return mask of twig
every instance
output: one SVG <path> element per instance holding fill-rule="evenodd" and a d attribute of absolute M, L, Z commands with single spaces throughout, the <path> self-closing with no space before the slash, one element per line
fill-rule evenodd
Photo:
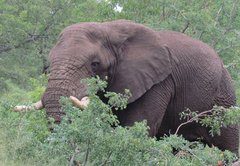
<path fill-rule="evenodd" d="M 166 164 L 165 164 L 166 166 L 168 162 L 168 158 L 167 160 L 166 156 L 164 156 L 162 152 L 155 148 L 151 148 L 149 149 L 154 150 L 160 153 L 162 157 L 159 157 L 149 162 L 152 163 L 158 161 L 158 159 L 164 158 L 166 160 Z"/>
<path fill-rule="evenodd" d="M 89 150 L 90 140 L 88 140 L 87 147 L 86 158 L 85 156 L 84 166 L 86 166 L 87 160 L 88 160 Z"/>
<path fill-rule="evenodd" d="M 204 165 L 204 164 L 199 157 L 194 154 L 194 153 L 189 150 L 185 150 L 187 151 L 196 158 L 197 158 L 202 165 Z"/>
<path fill-rule="evenodd" d="M 202 31 L 198 39 L 200 40 L 202 36 L 205 31 Z"/>
<path fill-rule="evenodd" d="M 110 157 L 112 153 L 111 151 L 110 153 L 106 159 L 103 164 L 102 164 L 99 166 L 104 166 L 106 164 L 111 162 L 108 162 L 108 160 Z"/>
<path fill-rule="evenodd" d="M 165 7 L 164 5 L 162 9 L 163 11 L 163 21 L 165 21 Z"/>
<path fill-rule="evenodd" d="M 204 114 L 210 113 L 215 110 L 212 110 L 214 109 L 206 111 L 205 111 L 192 118 L 186 122 L 183 123 L 179 125 L 174 135 L 178 135 L 177 134 L 179 130 L 182 126 L 192 122 L 197 118 L 203 116 L 204 116 Z"/>
<path fill-rule="evenodd" d="M 236 3 L 239 1 L 237 0 L 236 0 L 234 4 L 233 3 L 233 7 L 231 11 L 231 17 L 230 15 L 229 25 L 231 25 L 232 21 L 233 13 L 236 6 Z"/>
<path fill-rule="evenodd" d="M 220 40 L 222 35 L 223 37 L 228 31 L 232 29 L 233 28 L 227 28 L 229 29 L 225 29 L 225 30 L 222 34 L 218 35 L 220 36 L 216 42 L 214 41 L 215 42 L 211 45 L 215 46 Z"/>
<path fill-rule="evenodd" d="M 26 10 L 24 6 L 24 5 L 19 4 L 16 0 L 15 1 L 15 3 L 24 10 Z"/>
<path fill-rule="evenodd" d="M 178 11 L 179 15 L 180 13 L 181 15 L 184 19 L 187 19 L 185 15 L 180 12 L 182 11 L 179 11 L 176 7 L 172 5 L 173 8 L 177 11 Z"/>
<path fill-rule="evenodd" d="M 220 11 L 221 12 L 223 6 L 221 6 L 217 14 L 217 17 L 215 21 L 214 26 L 215 27 L 217 23 L 219 16 Z"/>
<path fill-rule="evenodd" d="M 190 24 L 189 20 L 182 31 L 183 34 L 189 26 Z"/>
<path fill-rule="evenodd" d="M 75 161 L 73 161 L 75 165 L 80 166 L 81 166 L 81 164 L 74 160 Z"/>
<path fill-rule="evenodd" d="M 223 49 L 217 51 L 217 53 L 219 53 L 228 49 L 236 47 L 240 47 L 240 45 L 237 45 L 233 46 L 229 46 Z"/>
<path fill-rule="evenodd" d="M 200 9 L 203 9 L 204 3 L 205 5 L 205 0 L 204 0 L 201 5 Z"/>
<path fill-rule="evenodd" d="M 76 160 L 74 160 L 77 154 L 82 152 L 79 151 L 77 150 L 76 149 L 70 161 L 70 165 L 68 166 L 73 166 L 71 165 L 76 162 L 73 162 Z"/>
<path fill-rule="evenodd" d="M 213 154 L 214 149 L 214 145 L 212 143 L 212 147 L 211 154 Z"/>
<path fill-rule="evenodd" d="M 28 126 L 34 129 L 36 129 L 34 127 L 30 125 L 23 124 L 17 123 L 19 124 L 14 124 L 9 127 L 10 128 L 14 126 Z"/>

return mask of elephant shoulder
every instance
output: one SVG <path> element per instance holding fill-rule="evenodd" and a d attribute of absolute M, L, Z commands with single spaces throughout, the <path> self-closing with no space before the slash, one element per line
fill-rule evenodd
<path fill-rule="evenodd" d="M 202 61 L 214 62 L 219 65 L 222 66 L 223 64 L 220 58 L 213 48 L 211 47 L 207 44 L 201 41 L 188 36 L 182 33 L 173 31 L 157 31 L 157 32 L 165 42 L 169 49 L 171 53 L 172 57 L 175 61 L 177 63 L 182 60 L 186 61 L 188 59 L 195 59 L 193 60 L 200 62 L 198 61 L 204 62 Z"/>
<path fill-rule="evenodd" d="M 186 34 L 178 32 L 172 31 L 157 31 L 158 35 L 162 37 L 162 38 L 171 49 L 177 50 L 181 49 L 179 50 L 187 49 L 193 47 L 201 47 L 205 49 L 205 50 L 214 51 L 210 46 L 205 43 L 201 41 L 188 36 Z"/>

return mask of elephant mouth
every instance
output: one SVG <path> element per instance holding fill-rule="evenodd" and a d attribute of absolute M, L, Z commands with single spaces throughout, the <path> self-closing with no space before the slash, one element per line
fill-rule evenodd
<path fill-rule="evenodd" d="M 15 112 L 21 112 L 26 113 L 27 111 L 31 111 L 35 109 L 36 107 L 39 110 L 43 109 L 44 107 L 42 103 L 42 101 L 39 101 L 35 103 L 30 106 L 15 106 L 14 109 Z M 70 99 L 73 105 L 82 110 L 84 110 L 84 107 L 87 107 L 90 101 L 89 97 L 87 96 L 84 97 L 80 100 L 79 101 L 76 97 L 70 96 Z"/>

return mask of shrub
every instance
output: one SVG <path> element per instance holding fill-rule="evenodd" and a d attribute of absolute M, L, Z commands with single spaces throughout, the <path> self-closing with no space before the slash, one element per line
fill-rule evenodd
<path fill-rule="evenodd" d="M 126 107 L 127 99 L 131 96 L 128 90 L 125 95 L 109 92 L 105 92 L 109 100 L 108 104 L 103 103 L 96 94 L 99 90 L 104 91 L 108 83 L 96 78 L 84 80 L 88 89 L 87 93 L 91 101 L 88 107 L 81 111 L 72 105 L 68 98 L 63 98 L 59 101 L 62 103 L 62 110 L 66 113 L 60 125 L 56 125 L 52 122 L 55 132 L 50 134 L 47 128 L 46 116 L 44 111 L 36 111 L 24 114 L 11 112 L 11 103 L 5 102 L 1 103 L 0 119 L 1 137 L 0 145 L 3 150 L 0 159 L 7 163 L 22 165 L 73 165 L 79 163 L 82 165 L 147 165 L 216 165 L 225 161 L 231 162 L 237 158 L 229 151 L 222 152 L 215 147 L 209 147 L 197 142 L 189 142 L 182 137 L 176 135 L 166 136 L 158 141 L 154 138 L 149 138 L 147 130 L 146 121 L 140 122 L 131 127 L 124 127 L 120 126 L 116 116 L 112 114 L 112 108 L 116 107 L 120 110 Z M 175 148 L 175 153 L 172 152 Z"/>

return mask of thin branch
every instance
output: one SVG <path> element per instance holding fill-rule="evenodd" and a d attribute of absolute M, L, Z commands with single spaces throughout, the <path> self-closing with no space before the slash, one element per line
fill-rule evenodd
<path fill-rule="evenodd" d="M 86 158 L 85 156 L 84 166 L 86 166 L 87 160 L 88 160 L 89 150 L 90 140 L 88 140 L 87 147 Z"/>
<path fill-rule="evenodd" d="M 214 109 L 206 111 L 205 111 L 192 118 L 186 122 L 183 123 L 179 125 L 174 135 L 178 135 L 177 134 L 179 130 L 182 126 L 192 122 L 197 118 L 204 116 L 204 114 L 210 113 L 215 110 L 212 110 Z"/>
<path fill-rule="evenodd" d="M 212 144 L 211 156 L 213 153 L 214 149 L 214 145 Z"/>
<path fill-rule="evenodd" d="M 204 0 L 201 5 L 200 9 L 203 9 L 205 2 L 205 0 Z"/>
<path fill-rule="evenodd" d="M 104 163 L 99 166 L 103 166 L 107 164 L 107 163 L 111 163 L 109 162 L 108 161 L 108 160 L 110 157 L 112 153 L 113 152 L 110 152 Z"/>
<path fill-rule="evenodd" d="M 230 15 L 229 25 L 231 25 L 232 21 L 233 13 L 235 9 L 236 5 L 236 4 L 238 1 L 239 0 L 235 1 L 235 4 L 234 2 L 233 7 L 231 11 L 231 17 Z"/>
<path fill-rule="evenodd" d="M 24 10 L 26 10 L 24 6 L 24 5 L 19 4 L 18 1 L 15 0 L 15 3 Z"/>
<path fill-rule="evenodd" d="M 30 125 L 20 124 L 21 123 L 17 124 L 14 124 L 9 127 L 10 128 L 14 126 L 28 126 L 34 128 Z"/>
<path fill-rule="evenodd" d="M 35 33 L 35 31 L 34 29 L 32 36 L 32 38 L 26 40 L 21 44 L 13 46 L 8 47 L 4 49 L 0 50 L 0 54 L 4 52 L 7 52 L 17 48 L 21 47 L 22 44 L 28 43 L 38 39 L 42 37 L 44 38 L 46 36 L 42 35 L 37 35 L 33 34 Z M 50 25 L 50 20 L 47 24 L 47 25 L 44 29 L 44 31 L 46 31 L 51 28 L 56 24 L 58 24 L 58 21 L 53 23 L 53 24 Z M 61 9 L 63 8 L 59 8 L 55 10 L 51 17 L 52 19 L 60 9 Z M 35 36 L 37 37 L 34 37 Z"/>
<path fill-rule="evenodd" d="M 183 34 L 189 26 L 190 24 L 189 20 L 182 31 Z"/>
<path fill-rule="evenodd" d="M 157 161 L 159 161 L 157 160 L 162 158 L 166 160 L 166 166 L 168 162 L 168 158 L 167 160 L 166 156 L 164 156 L 162 152 L 159 150 L 155 148 L 151 148 L 149 149 L 154 150 L 161 154 L 162 157 L 159 157 L 149 162 L 152 163 Z"/>
<path fill-rule="evenodd" d="M 232 46 L 229 46 L 223 49 L 217 51 L 217 53 L 219 53 L 228 49 L 236 47 L 240 47 L 240 45 L 236 45 Z"/>
<path fill-rule="evenodd" d="M 70 161 L 70 165 L 68 166 L 72 166 L 74 162 L 74 160 L 77 154 L 80 153 L 81 153 L 81 151 L 75 150 L 75 151 Z"/>
<path fill-rule="evenodd" d="M 181 16 L 185 19 L 187 19 L 186 16 L 181 13 L 176 7 L 172 5 L 173 8 L 180 14 L 181 14 Z"/>
<path fill-rule="evenodd" d="M 223 6 L 221 6 L 217 14 L 217 18 L 216 19 L 213 27 L 215 27 L 217 23 L 219 16 L 220 11 L 221 12 Z"/>
<path fill-rule="evenodd" d="M 165 6 L 163 6 L 162 10 L 163 8 L 163 21 L 165 21 Z"/>
<path fill-rule="evenodd" d="M 229 29 L 225 29 L 225 30 L 222 34 L 218 35 L 220 36 L 216 42 L 215 42 L 213 46 L 215 46 L 220 40 L 222 35 L 223 37 L 228 31 L 232 29 L 233 28 L 227 28 Z"/>
<path fill-rule="evenodd" d="M 201 38 L 205 31 L 202 31 L 198 39 L 201 40 Z"/>
<path fill-rule="evenodd" d="M 0 50 L 0 54 L 4 52 L 7 52 L 12 50 L 13 49 L 19 48 L 22 44 L 19 45 L 11 46 L 2 50 Z M 44 36 L 39 35 L 35 35 L 33 36 L 37 36 L 26 40 L 23 42 L 24 44 L 27 43 L 34 41 L 42 37 L 44 38 Z"/>
<path fill-rule="evenodd" d="M 204 165 L 204 164 L 199 157 L 189 150 L 185 150 L 187 151 L 193 156 L 198 159 L 201 164 Z"/>
<path fill-rule="evenodd" d="M 75 165 L 80 166 L 81 166 L 81 164 L 74 160 L 75 161 L 73 161 Z"/>
<path fill-rule="evenodd" d="M 213 36 L 212 42 L 211 46 L 212 45 L 213 48 L 216 44 L 215 41 L 215 36 L 213 32 L 211 30 L 212 38 Z"/>

